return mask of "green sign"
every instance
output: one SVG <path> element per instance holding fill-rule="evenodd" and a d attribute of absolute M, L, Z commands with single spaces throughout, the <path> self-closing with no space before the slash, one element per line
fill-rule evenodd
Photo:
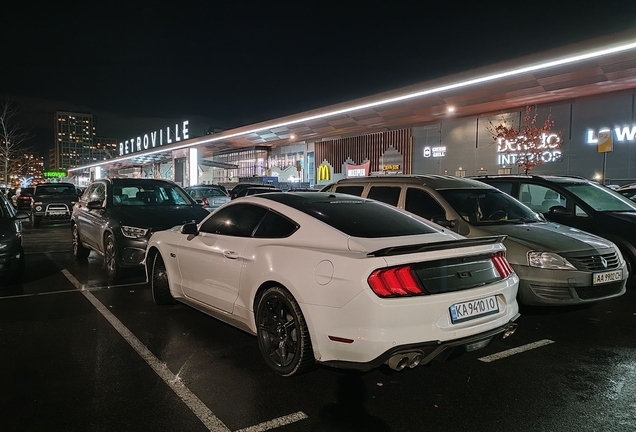
<path fill-rule="evenodd" d="M 45 171 L 43 175 L 43 176 L 47 178 L 56 177 L 65 177 L 67 176 L 67 172 L 65 170 L 62 170 L 58 171 Z"/>

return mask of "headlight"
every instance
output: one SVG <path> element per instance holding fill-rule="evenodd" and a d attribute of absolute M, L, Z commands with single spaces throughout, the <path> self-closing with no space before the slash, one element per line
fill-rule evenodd
<path fill-rule="evenodd" d="M 121 229 L 124 236 L 130 238 L 141 238 L 145 236 L 148 231 L 148 229 L 139 228 L 135 227 L 127 226 L 122 226 Z"/>
<path fill-rule="evenodd" d="M 528 253 L 528 262 L 529 266 L 534 267 L 548 269 L 553 269 L 576 270 L 576 268 L 565 259 L 559 255 L 554 253 L 546 252 L 538 252 L 532 251 Z"/>
<path fill-rule="evenodd" d="M 0 241 L 0 251 L 4 250 L 10 247 L 12 243 L 12 241 L 10 240 L 6 241 Z"/>

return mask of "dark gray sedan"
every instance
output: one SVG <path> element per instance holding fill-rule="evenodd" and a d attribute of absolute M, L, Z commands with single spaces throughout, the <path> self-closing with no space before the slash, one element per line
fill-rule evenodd
<path fill-rule="evenodd" d="M 123 268 L 140 267 L 145 254 L 147 242 L 153 232 L 166 229 L 192 221 L 199 222 L 210 214 L 174 182 L 159 179 L 109 178 L 98 180 L 92 183 L 75 206 L 71 218 L 71 228 L 74 254 L 77 259 L 87 258 L 91 250 L 104 256 L 108 276 L 114 279 L 120 278 Z"/>

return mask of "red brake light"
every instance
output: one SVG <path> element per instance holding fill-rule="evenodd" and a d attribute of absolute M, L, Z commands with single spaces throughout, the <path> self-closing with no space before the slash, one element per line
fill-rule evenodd
<path fill-rule="evenodd" d="M 492 260 L 495 267 L 502 278 L 506 278 L 508 276 L 513 272 L 503 253 L 498 253 L 491 256 L 491 260 Z"/>
<path fill-rule="evenodd" d="M 414 275 L 410 266 L 400 266 L 386 269 L 379 269 L 374 271 L 368 278 L 368 282 L 372 290 L 380 297 L 411 296 L 418 295 L 426 293 L 419 284 Z"/>
<path fill-rule="evenodd" d="M 202 200 L 203 204 L 207 206 L 209 205 L 209 202 L 207 198 L 205 197 L 203 197 Z"/>

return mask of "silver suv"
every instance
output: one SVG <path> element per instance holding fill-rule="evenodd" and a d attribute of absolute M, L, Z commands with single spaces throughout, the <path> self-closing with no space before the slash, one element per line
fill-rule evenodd
<path fill-rule="evenodd" d="M 506 235 L 507 258 L 520 279 L 518 298 L 521 303 L 531 305 L 567 305 L 590 302 L 619 296 L 625 293 L 628 273 L 624 259 L 617 247 L 610 241 L 577 229 L 550 222 L 530 208 L 494 187 L 475 180 L 450 176 L 430 175 L 397 175 L 393 176 L 378 176 L 344 179 L 324 187 L 322 191 L 340 192 L 377 200 L 401 208 L 468 237 L 476 237 L 497 234 Z"/>

